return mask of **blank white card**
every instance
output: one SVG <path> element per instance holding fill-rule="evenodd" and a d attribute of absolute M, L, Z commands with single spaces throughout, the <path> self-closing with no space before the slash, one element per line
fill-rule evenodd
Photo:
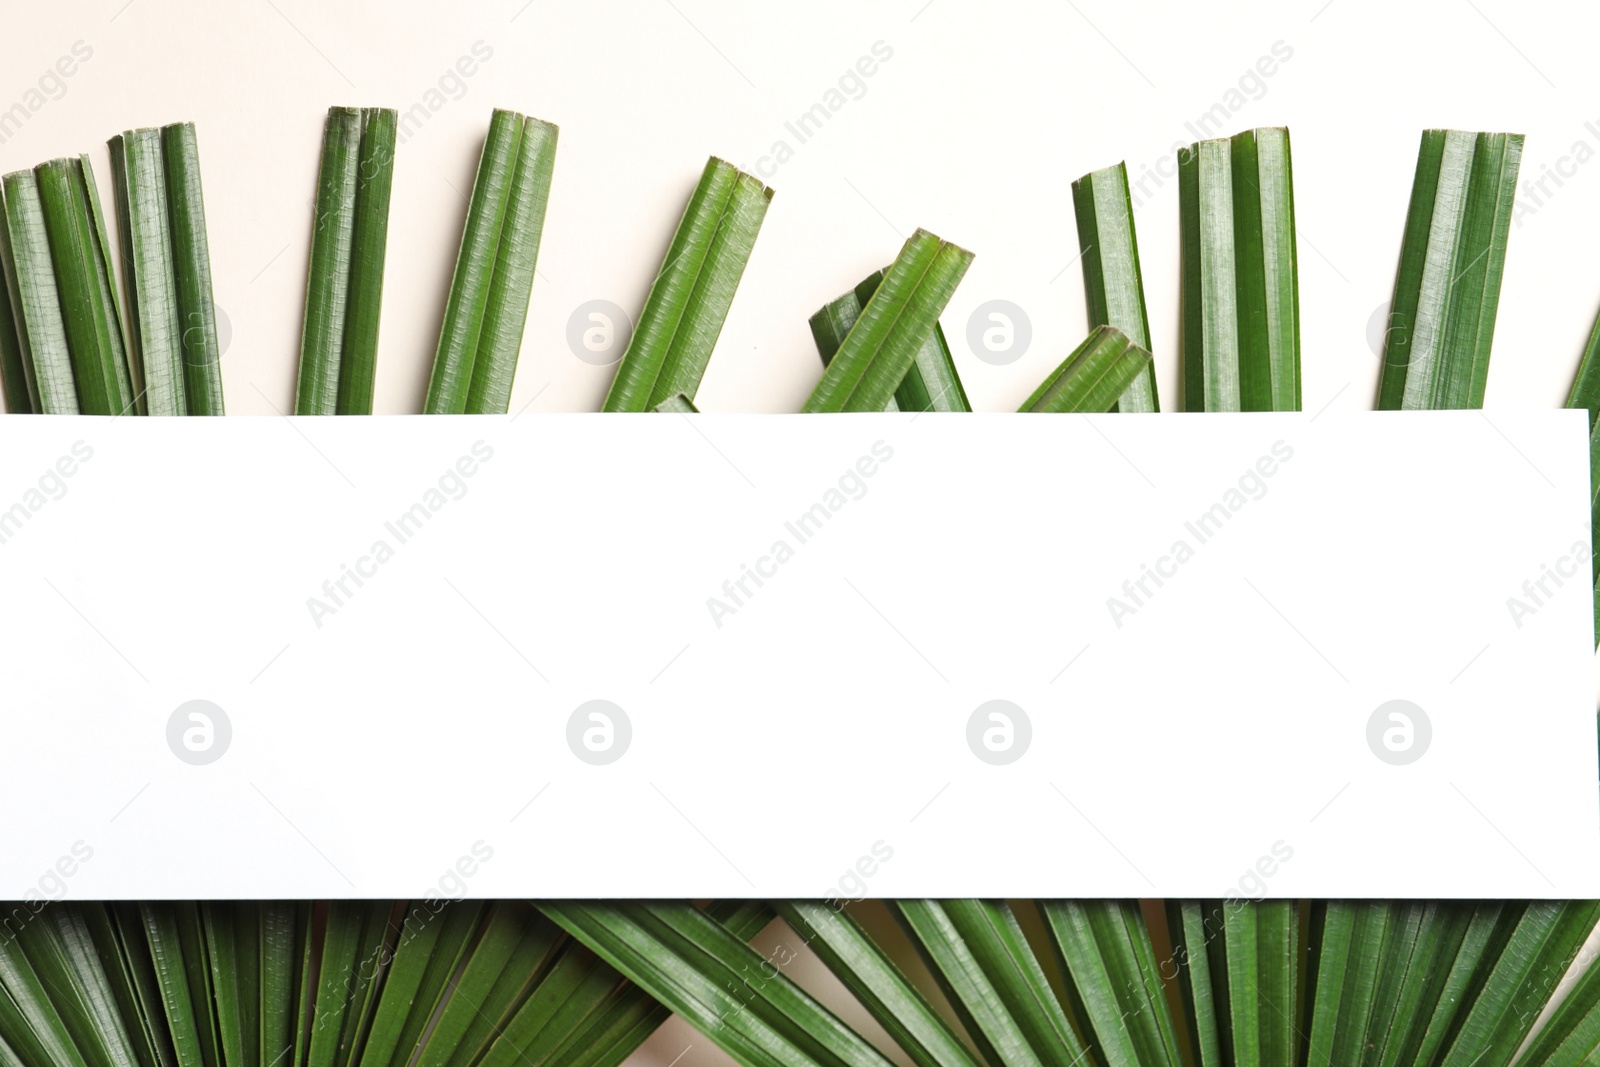
<path fill-rule="evenodd" d="M 1223 897 L 1572 897 L 1600 895 L 1600 842 L 1586 427 L 1582 412 L 1290 416 L 603 416 L 0 420 L 0 637 L 6 685 L 0 767 L 0 897 Z"/>

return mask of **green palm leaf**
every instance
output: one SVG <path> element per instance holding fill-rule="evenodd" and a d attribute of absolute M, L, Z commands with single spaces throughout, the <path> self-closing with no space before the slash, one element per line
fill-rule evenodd
<path fill-rule="evenodd" d="M 12 414 L 27 414 L 33 412 L 33 399 L 30 389 L 31 369 L 25 361 L 10 289 L 6 282 L 7 269 L 5 265 L 6 227 L 4 220 L 3 187 L 0 187 L 0 387 L 3 391 L 6 412 Z"/>
<path fill-rule="evenodd" d="M 508 402 L 528 307 L 552 176 L 558 131 L 555 125 L 499 108 L 493 114 L 475 180 L 425 403 L 426 413 L 504 412 Z"/>
<path fill-rule="evenodd" d="M 1591 480 L 1591 529 L 1600 528 L 1600 316 L 1597 316 L 1566 403 L 1567 408 L 1585 408 L 1589 412 Z M 1592 571 L 1591 581 L 1594 587 L 1595 616 L 1597 645 L 1600 645 L 1600 554 L 1591 553 Z"/>
<path fill-rule="evenodd" d="M 0 251 L 3 255 L 7 286 L 18 330 L 18 342 L 34 412 L 46 414 L 77 414 L 79 409 L 64 316 L 55 275 L 38 182 L 32 170 L 6 174 L 3 180 L 5 224 L 0 230 Z"/>
<path fill-rule="evenodd" d="M 603 996 L 586 1004 L 579 999 L 568 999 L 565 1014 L 581 1021 L 575 1026 L 562 1023 L 546 1028 L 552 1034 L 565 1034 L 540 1061 L 551 1067 L 618 1067 L 670 1016 L 670 1011 L 643 989 L 621 976 L 587 949 L 573 943 L 568 955 L 588 957 L 598 965 L 595 974 L 609 973 L 611 981 Z M 717 901 L 707 907 L 707 914 L 737 939 L 746 942 L 762 931 L 774 917 L 771 909 L 761 901 Z M 543 997 L 545 986 L 541 984 L 529 1001 L 529 1005 Z"/>
<path fill-rule="evenodd" d="M 325 128 L 314 220 L 296 402 L 296 414 L 371 414 L 398 118 L 394 109 L 330 108 Z"/>
<path fill-rule="evenodd" d="M 425 901 L 410 901 L 402 921 L 395 949 L 360 1062 L 365 1067 L 406 1067 L 421 1044 L 423 1032 L 448 994 L 447 984 L 458 969 L 479 926 L 485 905 L 466 901 L 442 905 L 438 912 Z"/>
<path fill-rule="evenodd" d="M 1152 350 L 1126 165 L 1120 163 L 1085 175 L 1072 184 L 1089 330 L 1104 325 L 1116 327 L 1142 348 Z M 1135 379 L 1115 406 L 1119 412 L 1157 412 L 1159 408 L 1153 364 Z"/>
<path fill-rule="evenodd" d="M 1475 408 L 1482 405 L 1523 141 L 1523 135 L 1428 129 L 1422 136 L 1391 306 L 1378 403 L 1383 410 Z"/>
<path fill-rule="evenodd" d="M 1084 1020 L 1099 1059 L 1110 1067 L 1181 1067 L 1182 1056 L 1151 942 L 1136 901 L 1050 901 L 1040 904 L 1078 1015 Z"/>
<path fill-rule="evenodd" d="M 311 1067 L 344 1067 L 359 1060 L 360 1046 L 372 1009 L 375 991 L 389 961 L 389 919 L 393 906 L 387 902 L 357 902 L 335 901 L 328 907 L 318 975 L 311 1012 L 310 1034 L 304 1063 Z"/>
<path fill-rule="evenodd" d="M 1222 140 L 1201 141 L 1179 152 L 1182 317 L 1181 356 L 1185 406 L 1190 411 L 1286 411 L 1300 408 L 1299 318 L 1292 178 L 1288 130 L 1262 127 Z"/>
<path fill-rule="evenodd" d="M 1444 1067 L 1504 1067 L 1509 1064 L 1563 975 L 1573 962 L 1600 915 L 1600 901 L 1536 901 L 1528 904 L 1503 950 L 1499 954 L 1441 1062 Z"/>
<path fill-rule="evenodd" d="M 172 252 L 182 333 L 181 339 L 187 414 L 197 416 L 224 415 L 219 343 L 196 131 L 193 123 L 177 123 L 162 127 L 162 134 Z"/>
<path fill-rule="evenodd" d="M 883 1067 L 889 1062 L 874 1048 L 794 984 L 777 965 L 763 957 L 706 913 L 686 903 L 626 904 L 565 902 L 541 905 L 544 911 L 600 956 L 685 1019 L 741 1063 L 753 1067 L 841 1067 Z"/>
<path fill-rule="evenodd" d="M 894 902 L 897 914 L 975 1043 L 991 1065 L 1008 1067 L 1076 1062 L 1085 1052 L 1009 907 L 1004 902 L 976 900 L 907 900 Z"/>
<path fill-rule="evenodd" d="M 162 131 L 155 129 L 137 129 L 120 134 L 109 141 L 122 252 L 129 324 L 129 337 L 136 388 L 142 395 L 142 410 L 151 415 L 180 415 L 188 413 L 183 343 L 184 323 L 169 221 L 170 212 Z"/>
<path fill-rule="evenodd" d="M 758 179 L 717 158 L 710 159 L 684 213 L 631 336 L 603 406 L 606 412 L 647 411 L 679 392 L 693 400 L 707 366 L 774 193 Z"/>
<path fill-rule="evenodd" d="M 467 1067 L 480 1057 L 527 998 L 561 936 L 561 930 L 532 907 L 522 903 L 495 904 L 463 970 L 453 983 L 452 992 L 417 1062 L 418 1067 Z"/>
<path fill-rule="evenodd" d="M 885 410 L 971 412 L 971 406 L 957 372 L 941 325 L 935 322 L 932 332 L 919 350 Z M 835 299 L 811 317 L 810 328 L 823 363 L 827 367 L 882 281 L 884 272 L 878 271 L 863 280 L 854 290 Z"/>
<path fill-rule="evenodd" d="M 1045 379 L 1018 411 L 1028 413 L 1103 413 L 1114 409 L 1126 392 L 1140 377 L 1152 360 L 1149 352 L 1131 343 L 1128 337 L 1115 327 L 1099 326 Z"/>
<path fill-rule="evenodd" d="M 54 266 L 80 411 L 87 414 L 118 415 L 133 408 L 134 398 L 123 340 L 120 314 L 114 299 L 110 251 L 105 245 L 94 178 L 83 158 L 66 158 L 40 165 L 35 171 L 52 262 Z"/>
<path fill-rule="evenodd" d="M 828 363 L 823 375 L 802 410 L 807 413 L 885 410 L 938 323 L 938 319 L 972 261 L 973 254 L 920 229 L 906 243 Z"/>
<path fill-rule="evenodd" d="M 930 1004 L 856 922 L 841 910 L 820 902 L 782 902 L 775 905 L 779 914 L 854 994 L 918 1067 L 979 1067 L 976 1060 Z"/>

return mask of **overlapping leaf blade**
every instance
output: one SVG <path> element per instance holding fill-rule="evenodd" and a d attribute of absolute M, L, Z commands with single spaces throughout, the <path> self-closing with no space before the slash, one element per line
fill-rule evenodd
<path fill-rule="evenodd" d="M 1018 410 L 1025 413 L 1101 413 L 1113 410 L 1129 388 L 1138 381 L 1152 360 L 1149 352 L 1131 343 L 1128 337 L 1115 327 L 1099 326 L 1049 375 Z"/>
<path fill-rule="evenodd" d="M 959 377 L 941 325 L 936 321 L 932 331 L 918 352 L 885 410 L 971 412 L 971 406 Z M 854 289 L 830 302 L 811 317 L 810 328 L 824 366 L 828 366 L 882 281 L 884 271 L 878 271 L 866 278 Z"/>
<path fill-rule="evenodd" d="M 920 229 L 904 245 L 894 264 L 888 269 L 826 367 L 822 378 L 802 409 L 806 413 L 885 410 L 938 323 L 938 319 L 972 261 L 973 254 Z"/>
<path fill-rule="evenodd" d="M 688 904 L 562 902 L 540 906 L 572 934 L 747 1067 L 798 1067 L 802 1065 L 883 1067 L 890 1061 L 795 985 L 776 964 L 771 963 L 704 912 Z"/>
<path fill-rule="evenodd" d="M 847 986 L 918 1067 L 979 1067 L 976 1060 L 957 1036 L 893 962 L 849 915 L 827 903 L 791 901 L 776 904 L 777 911 L 804 941 Z"/>

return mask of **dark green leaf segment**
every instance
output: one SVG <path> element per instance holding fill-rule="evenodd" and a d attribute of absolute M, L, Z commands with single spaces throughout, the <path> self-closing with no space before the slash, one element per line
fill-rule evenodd
<path fill-rule="evenodd" d="M 131 361 L 141 411 L 151 415 L 220 415 L 224 413 L 220 365 L 220 353 L 196 134 L 192 123 L 179 123 L 156 129 L 132 129 L 109 140 L 123 261 Z"/>
<path fill-rule="evenodd" d="M 826 365 L 823 375 L 802 410 L 807 413 L 885 410 L 917 360 L 971 262 L 973 254 L 920 228 L 904 245 L 899 256 L 882 277 Z"/>
<path fill-rule="evenodd" d="M 1089 329 L 1108 324 L 1119 329 L 1141 348 L 1152 349 L 1144 295 L 1131 198 L 1125 164 L 1121 163 L 1085 175 L 1072 184 Z M 1159 410 L 1153 364 L 1133 381 L 1116 406 L 1118 412 L 1155 412 Z"/>
<path fill-rule="evenodd" d="M 1296 246 L 1289 134 L 1286 128 L 1259 128 L 1224 139 L 1200 141 L 1178 152 L 1181 244 L 1181 360 L 1185 410 L 1192 411 L 1294 411 L 1300 409 L 1300 343 Z"/>
<path fill-rule="evenodd" d="M 722 159 L 710 158 L 692 195 L 647 298 L 602 408 L 608 412 L 647 412 L 679 392 L 692 400 L 704 375 L 775 191 Z"/>
<path fill-rule="evenodd" d="M 494 111 L 475 180 L 425 402 L 429 414 L 503 413 L 507 410 L 527 316 L 553 173 L 559 128 L 549 123 L 507 110 Z"/>
<path fill-rule="evenodd" d="M 936 321 L 932 331 L 917 353 L 912 364 L 885 410 L 971 412 L 971 406 L 959 377 L 941 325 Z M 827 367 L 883 280 L 884 272 L 880 270 L 867 277 L 851 291 L 840 296 L 815 313 L 808 322 L 823 363 Z"/>
<path fill-rule="evenodd" d="M 1482 406 L 1524 138 L 1519 134 L 1470 132 L 1438 129 L 1423 132 L 1390 310 L 1378 403 L 1382 410 L 1475 409 Z"/>
<path fill-rule="evenodd" d="M 56 159 L 29 171 L 10 173 L 3 178 L 4 216 L 0 231 L 0 261 L 4 270 L 10 331 L 0 346 L 0 371 L 4 376 L 7 410 L 20 413 L 118 415 L 134 410 L 136 403 L 115 289 L 113 261 L 95 179 L 86 157 Z"/>
<path fill-rule="evenodd" d="M 314 219 L 295 411 L 300 415 L 371 414 L 397 134 L 398 113 L 392 109 L 330 108 L 325 128 Z"/>

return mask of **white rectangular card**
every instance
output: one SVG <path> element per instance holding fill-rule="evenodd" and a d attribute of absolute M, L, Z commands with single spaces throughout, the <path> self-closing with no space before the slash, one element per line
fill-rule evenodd
<path fill-rule="evenodd" d="M 1586 426 L 1583 412 L 1135 416 L 930 415 L 292 419 L 0 419 L 0 647 L 6 685 L 0 767 L 0 897 L 199 897 L 1280 896 L 1575 897 L 1600 895 L 1600 858 Z"/>

